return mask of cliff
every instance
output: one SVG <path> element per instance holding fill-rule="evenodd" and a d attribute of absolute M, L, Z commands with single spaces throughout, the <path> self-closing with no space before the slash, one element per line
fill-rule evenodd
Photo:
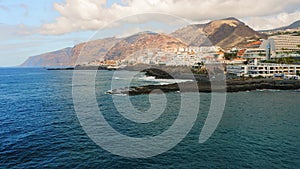
<path fill-rule="evenodd" d="M 49 67 L 54 66 L 52 67 L 63 66 L 75 66 L 76 64 L 80 64 L 90 62 L 95 60 L 98 59 L 104 58 L 107 51 L 116 43 L 121 39 L 111 38 L 105 38 L 107 39 L 103 39 L 86 42 L 78 44 L 71 48 L 71 47 L 60 50 L 39 55 L 30 57 L 20 66 L 27 67 Z"/>

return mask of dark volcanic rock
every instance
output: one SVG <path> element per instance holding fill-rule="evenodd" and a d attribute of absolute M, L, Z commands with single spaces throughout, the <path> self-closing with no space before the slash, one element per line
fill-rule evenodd
<path fill-rule="evenodd" d="M 248 80 L 244 81 L 238 80 L 231 80 L 227 82 L 227 91 L 229 92 L 248 91 L 262 89 L 284 90 L 295 90 L 300 89 L 300 81 L 298 80 L 282 80 L 262 79 L 257 79 L 255 80 Z"/>
<path fill-rule="evenodd" d="M 213 92 L 230 92 L 249 91 L 261 89 L 285 90 L 295 90 L 300 89 L 300 80 L 283 80 L 261 79 L 253 79 L 249 80 L 228 80 L 224 87 L 224 82 L 219 81 L 210 81 L 186 82 L 177 84 L 159 85 L 152 85 L 136 87 L 133 87 L 129 89 L 119 90 L 123 94 L 135 95 L 144 94 L 156 93 L 156 91 L 170 92 L 174 92 L 178 91 L 183 92 L 212 92 L 212 83 L 213 85 Z M 113 89 L 109 94 L 116 94 Z M 196 83 L 196 88 L 195 86 Z M 116 93 L 119 94 L 121 93 Z"/>
<path fill-rule="evenodd" d="M 190 67 L 186 66 L 150 66 L 152 67 L 145 68 L 141 71 L 146 73 L 144 74 L 148 76 L 153 76 L 158 79 L 197 79 L 198 81 L 198 77 L 200 79 L 205 79 L 207 75 L 194 75 L 192 72 Z"/>

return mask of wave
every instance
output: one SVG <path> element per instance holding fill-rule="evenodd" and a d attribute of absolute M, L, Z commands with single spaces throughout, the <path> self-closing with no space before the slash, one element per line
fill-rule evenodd
<path fill-rule="evenodd" d="M 141 80 L 147 81 L 156 82 L 161 85 L 165 85 L 174 83 L 178 83 L 189 82 L 194 81 L 190 79 L 157 79 L 153 76 L 146 76 L 138 78 Z"/>
<path fill-rule="evenodd" d="M 261 92 L 300 92 L 300 89 L 292 90 L 287 90 L 273 89 L 258 89 L 254 91 Z"/>
<path fill-rule="evenodd" d="M 129 78 L 127 78 L 114 76 L 113 79 L 116 80 L 125 80 Z"/>
<path fill-rule="evenodd" d="M 128 89 L 112 89 L 107 91 L 106 90 L 105 94 L 110 94 L 118 96 L 127 96 L 127 94 L 122 93 Z"/>

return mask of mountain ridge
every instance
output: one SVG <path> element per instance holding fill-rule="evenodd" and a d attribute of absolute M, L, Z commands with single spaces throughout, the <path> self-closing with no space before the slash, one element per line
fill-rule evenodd
<path fill-rule="evenodd" d="M 286 26 L 281 27 L 273 29 L 265 30 L 261 30 L 258 32 L 263 32 L 278 31 L 282 31 L 290 29 L 300 29 L 300 20 L 296 21 Z"/>
<path fill-rule="evenodd" d="M 162 48 L 160 49 L 174 48 L 190 46 L 208 46 L 215 45 L 225 49 L 229 49 L 233 47 L 238 47 L 244 45 L 249 40 L 257 40 L 262 38 L 266 38 L 266 36 L 255 31 L 244 23 L 233 17 L 213 21 L 203 24 L 188 25 L 185 27 L 178 29 L 170 34 L 161 34 L 149 31 L 139 33 L 123 38 L 108 38 L 85 42 L 78 44 L 73 47 L 46 53 L 28 58 L 21 66 L 26 67 L 32 67 L 37 66 L 41 67 L 60 66 L 74 66 L 77 64 L 82 64 L 91 62 L 96 60 L 107 59 L 123 59 L 133 54 L 133 52 L 153 48 Z"/>
<path fill-rule="evenodd" d="M 196 46 L 203 45 L 203 42 L 208 43 L 211 45 L 221 46 L 220 47 L 226 49 L 232 48 L 237 46 L 241 46 L 247 43 L 247 40 L 257 40 L 262 38 L 266 38 L 266 36 L 260 33 L 255 31 L 244 23 L 233 17 L 213 21 L 203 24 L 189 25 L 183 28 L 177 30 L 171 34 L 175 37 L 180 39 L 189 45 Z"/>

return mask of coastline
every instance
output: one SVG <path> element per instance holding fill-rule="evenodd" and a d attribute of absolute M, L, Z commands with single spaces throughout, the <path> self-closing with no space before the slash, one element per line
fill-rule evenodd
<path fill-rule="evenodd" d="M 176 83 L 163 85 L 150 85 L 134 87 L 118 89 L 115 89 L 108 92 L 110 94 L 115 94 L 136 95 L 155 93 L 160 93 L 160 91 L 167 92 L 195 92 L 195 91 L 204 93 L 217 92 L 240 92 L 244 91 L 263 90 L 265 89 L 270 90 L 296 90 L 300 89 L 300 80 L 284 80 L 262 79 L 252 79 L 250 80 L 227 80 L 224 87 L 224 82 L 212 81 L 214 82 L 207 81 L 189 82 L 185 82 L 177 84 Z M 210 83 L 214 83 L 213 86 L 213 90 Z"/>
<path fill-rule="evenodd" d="M 157 79 L 193 79 L 193 82 L 186 82 L 169 84 L 157 85 L 149 85 L 126 88 L 114 89 L 106 93 L 111 94 L 118 94 L 135 95 L 155 93 L 164 92 L 202 92 L 206 93 L 213 92 L 237 92 L 259 90 L 296 90 L 300 89 L 300 80 L 282 80 L 261 78 L 257 79 L 253 78 L 244 79 L 240 78 L 234 79 L 227 79 L 223 81 L 210 80 L 207 74 L 199 74 L 191 73 L 190 68 L 182 66 L 169 67 L 163 66 L 158 66 L 141 65 L 135 66 L 127 67 L 121 70 L 134 71 L 140 71 L 145 72 L 145 76 L 153 76 Z M 95 70 L 99 69 L 106 70 L 105 67 L 93 66 L 79 66 L 74 68 L 77 70 Z M 57 69 L 47 69 L 50 70 L 73 70 L 70 68 L 59 68 Z"/>

